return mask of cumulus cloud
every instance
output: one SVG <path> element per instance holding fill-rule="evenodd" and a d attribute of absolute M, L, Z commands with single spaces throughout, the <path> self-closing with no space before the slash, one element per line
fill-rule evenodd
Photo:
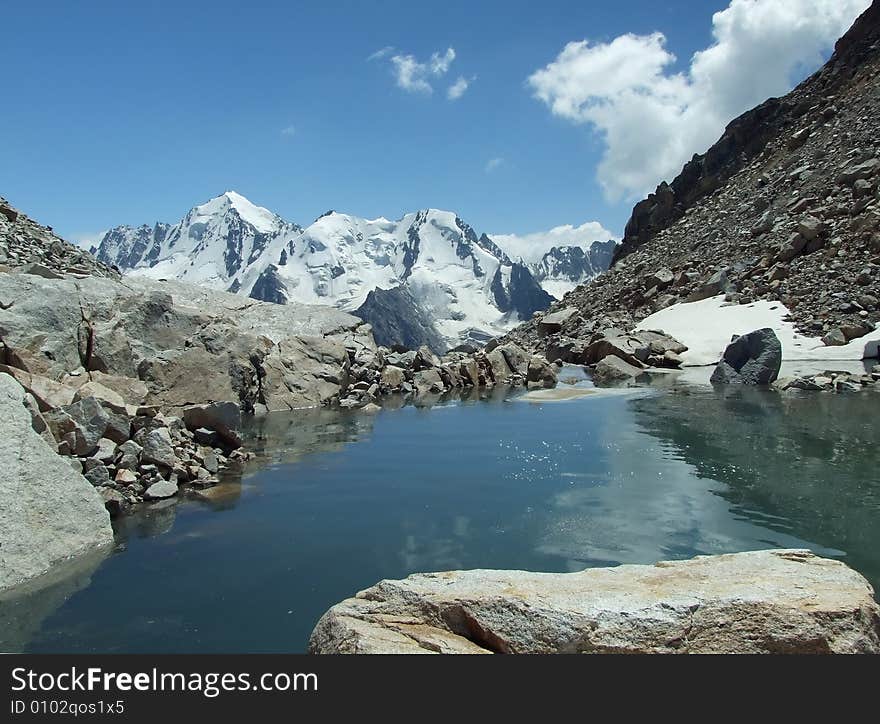
<path fill-rule="evenodd" d="M 513 259 L 521 258 L 527 263 L 536 262 L 553 247 L 578 246 L 587 251 L 595 241 L 605 241 L 617 238 L 598 221 L 590 221 L 576 227 L 570 224 L 555 227 L 549 230 L 524 235 L 508 234 L 493 234 L 489 237 Z"/>
<path fill-rule="evenodd" d="M 391 57 L 390 61 L 398 87 L 408 92 L 430 94 L 434 91 L 430 81 L 444 76 L 449 70 L 456 57 L 455 49 L 449 47 L 444 53 L 434 52 L 427 61 L 421 62 L 413 54 L 396 54 Z M 465 79 L 465 85 L 455 97 L 459 97 L 467 88 L 468 83 Z M 453 87 L 464 79 L 460 78 Z M 450 100 L 454 97 L 449 94 Z"/>
<path fill-rule="evenodd" d="M 652 190 L 659 181 L 673 178 L 694 153 L 703 152 L 720 136 L 729 120 L 770 97 L 786 93 L 795 81 L 822 63 L 824 53 L 872 0 L 731 0 L 730 5 L 712 17 L 712 45 L 694 54 L 686 70 L 674 73 L 675 56 L 666 48 L 666 38 L 660 31 L 649 35 L 625 34 L 603 44 L 584 40 L 568 43 L 554 61 L 533 73 L 527 82 L 536 97 L 547 105 L 555 115 L 575 123 L 591 125 L 601 136 L 606 146 L 596 174 L 608 200 L 639 198 Z"/>
<path fill-rule="evenodd" d="M 450 100 L 457 100 L 468 90 L 470 83 L 474 81 L 477 77 L 466 78 L 461 76 L 447 89 L 447 98 Z"/>
<path fill-rule="evenodd" d="M 504 159 L 501 157 L 496 157 L 488 160 L 485 165 L 484 169 L 486 173 L 490 173 L 496 169 L 504 163 Z"/>

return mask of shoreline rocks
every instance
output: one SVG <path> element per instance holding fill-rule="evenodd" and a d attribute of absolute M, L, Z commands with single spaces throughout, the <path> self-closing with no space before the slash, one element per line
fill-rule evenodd
<path fill-rule="evenodd" d="M 415 574 L 403 580 L 385 580 L 332 607 L 318 622 L 309 640 L 309 653 L 411 654 L 562 653 L 880 653 L 880 611 L 867 580 L 841 562 L 820 558 L 805 550 L 770 550 L 695 558 L 652 565 L 626 565 L 561 574 L 482 570 Z"/>

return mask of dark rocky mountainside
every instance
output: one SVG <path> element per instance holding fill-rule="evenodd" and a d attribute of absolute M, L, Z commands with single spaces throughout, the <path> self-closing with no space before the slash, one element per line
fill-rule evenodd
<path fill-rule="evenodd" d="M 439 354 L 447 352 L 447 344 L 425 312 L 419 307 L 407 286 L 399 286 L 388 290 L 378 288 L 369 292 L 365 301 L 353 314 L 371 325 L 373 330 L 373 335 L 377 343 L 389 347 L 402 346 L 413 350 L 425 345 Z"/>
<path fill-rule="evenodd" d="M 880 320 L 880 12 L 880 2 L 875 1 L 838 42 L 829 63 L 784 97 L 770 100 L 732 121 L 719 141 L 703 155 L 695 156 L 671 184 L 663 183 L 648 198 L 636 204 L 611 269 L 588 285 L 580 286 L 549 310 L 576 309 L 561 335 L 583 340 L 608 327 L 627 329 L 650 314 L 676 303 L 725 294 L 730 303 L 747 304 L 757 300 L 781 301 L 790 311 L 792 320 L 800 332 L 838 345 L 872 331 Z M 520 326 L 507 336 L 533 349 L 544 348 L 549 340 L 539 334 L 539 318 Z"/>

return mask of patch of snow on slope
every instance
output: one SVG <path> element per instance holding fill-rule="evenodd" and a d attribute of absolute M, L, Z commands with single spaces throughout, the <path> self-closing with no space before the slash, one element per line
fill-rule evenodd
<path fill-rule="evenodd" d="M 784 320 L 790 311 L 780 302 L 760 301 L 745 305 L 725 304 L 724 294 L 697 302 L 676 304 L 652 314 L 636 326 L 641 330 L 663 330 L 690 348 L 682 356 L 686 366 L 716 365 L 733 335 L 741 335 L 765 327 L 773 329 L 782 344 L 783 360 L 845 361 L 877 357 L 880 340 L 880 329 L 842 346 L 825 346 L 820 339 L 803 336 L 796 331 L 793 324 Z"/>

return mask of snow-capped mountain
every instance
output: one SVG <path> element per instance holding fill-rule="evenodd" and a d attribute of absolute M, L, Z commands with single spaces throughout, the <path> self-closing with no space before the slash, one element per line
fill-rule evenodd
<path fill-rule="evenodd" d="M 586 250 L 580 246 L 571 246 L 553 247 L 536 263 L 530 266 L 533 276 L 547 292 L 559 299 L 566 293 L 597 276 L 609 268 L 617 242 L 612 240 L 602 242 L 596 241 Z"/>
<path fill-rule="evenodd" d="M 175 226 L 117 227 L 106 234 L 98 247 L 97 258 L 126 272 L 158 278 L 174 278 L 278 303 L 294 300 L 306 303 L 326 304 L 363 315 L 370 322 L 373 314 L 412 316 L 416 309 L 420 318 L 417 325 L 377 324 L 377 328 L 420 330 L 427 319 L 434 327 L 425 334 L 436 348 L 438 336 L 449 347 L 468 340 L 483 340 L 503 332 L 550 304 L 553 298 L 540 287 L 526 265 L 512 262 L 488 237 L 480 237 L 453 212 L 430 209 L 408 214 L 396 221 L 381 218 L 370 220 L 330 211 L 304 229 L 251 202 L 235 192 L 228 192 L 192 209 Z M 371 291 L 403 289 L 403 294 L 384 296 L 382 304 L 366 304 Z M 404 343 L 402 339 L 379 339 L 382 344 Z"/>

